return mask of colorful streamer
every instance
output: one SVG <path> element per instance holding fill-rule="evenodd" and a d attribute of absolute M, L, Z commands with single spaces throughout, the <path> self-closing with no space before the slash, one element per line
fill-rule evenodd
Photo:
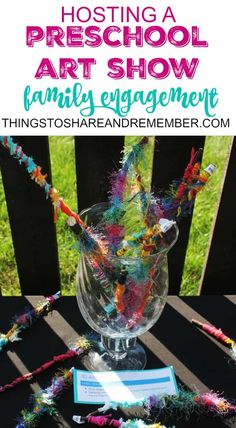
<path fill-rule="evenodd" d="M 58 292 L 53 295 L 48 297 L 43 301 L 39 302 L 35 308 L 30 308 L 24 313 L 18 316 L 14 317 L 12 325 L 10 329 L 6 334 L 0 333 L 0 351 L 10 342 L 20 341 L 21 339 L 19 336 L 22 332 L 30 327 L 39 319 L 51 311 L 53 307 L 55 301 L 60 298 L 60 292 Z"/>
<path fill-rule="evenodd" d="M 230 353 L 233 360 L 236 361 L 236 343 L 235 341 L 224 334 L 221 329 L 217 329 L 215 326 L 207 324 L 208 323 L 202 323 L 194 319 L 192 319 L 192 323 L 204 331 L 218 340 L 226 346 L 231 348 Z"/>

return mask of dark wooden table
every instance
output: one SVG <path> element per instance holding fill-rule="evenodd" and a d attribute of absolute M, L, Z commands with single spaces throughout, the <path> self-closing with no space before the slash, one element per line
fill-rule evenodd
<path fill-rule="evenodd" d="M 158 323 L 148 332 L 140 338 L 146 349 L 148 357 L 147 368 L 156 368 L 168 365 L 173 365 L 179 382 L 192 389 L 196 387 L 201 391 L 213 390 L 221 392 L 228 398 L 236 398 L 236 364 L 230 362 L 228 349 L 190 324 L 190 320 L 194 317 L 201 321 L 212 323 L 221 328 L 229 336 L 236 338 L 236 313 L 235 308 L 236 296 L 202 296 L 200 297 L 169 297 L 168 302 Z M 24 334 L 22 342 L 14 343 L 0 353 L 0 386 L 23 374 L 36 368 L 56 355 L 66 351 L 66 346 L 76 338 L 78 334 L 84 333 L 89 330 L 78 309 L 76 299 L 72 297 L 64 297 L 57 305 L 53 313 L 46 316 Z M 55 371 L 55 367 L 29 383 L 20 385 L 13 390 L 6 392 L 0 396 L 0 428 L 6 428 L 14 427 L 21 409 L 28 407 L 29 395 L 40 387 L 46 387 Z M 78 426 L 72 420 L 72 414 L 86 414 L 95 408 L 73 404 L 73 395 L 71 387 L 61 398 L 58 402 L 60 418 L 56 421 L 48 417 L 42 418 L 39 427 L 44 428 L 64 427 L 65 428 Z M 9 326 L 9 322 L 14 315 L 22 313 L 27 306 L 36 304 L 38 297 L 0 297 L 0 331 L 6 332 Z M 190 421 L 165 421 L 167 426 L 173 426 L 177 428 L 214 427 L 236 427 L 236 419 L 232 416 L 226 419 L 193 416 Z M 64 367 L 78 366 L 83 367 L 78 361 L 67 361 Z"/>

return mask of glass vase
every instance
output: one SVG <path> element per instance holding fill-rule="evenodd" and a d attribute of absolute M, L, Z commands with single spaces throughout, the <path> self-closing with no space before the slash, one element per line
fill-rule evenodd
<path fill-rule="evenodd" d="M 85 320 L 91 328 L 101 335 L 101 340 L 98 346 L 98 351 L 90 352 L 86 358 L 86 368 L 97 371 L 102 370 L 118 370 L 143 369 L 146 364 L 146 354 L 143 348 L 137 341 L 137 337 L 149 330 L 156 323 L 162 312 L 168 295 L 168 272 L 167 253 L 177 240 L 178 230 L 175 223 L 165 235 L 165 247 L 160 252 L 142 257 L 111 256 L 101 263 L 94 256 L 83 250 L 82 245 L 76 280 L 78 305 Z M 99 226 L 102 222 L 103 214 L 108 204 L 100 203 L 82 211 L 80 215 L 88 225 Z"/>

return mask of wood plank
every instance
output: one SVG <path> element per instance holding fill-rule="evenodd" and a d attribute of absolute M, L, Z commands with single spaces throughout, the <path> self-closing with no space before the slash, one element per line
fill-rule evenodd
<path fill-rule="evenodd" d="M 195 146 L 195 149 L 204 148 L 205 140 L 205 136 L 162 136 L 157 137 L 156 148 L 154 158 L 154 163 L 152 184 L 157 191 L 168 189 L 169 185 L 172 181 L 181 177 L 188 162 L 190 157 L 191 148 Z M 169 294 L 179 294 L 181 283 L 184 264 L 192 218 L 192 216 L 183 219 L 179 225 L 180 233 L 178 240 L 174 247 L 169 254 L 168 258 L 169 270 Z"/>
<path fill-rule="evenodd" d="M 77 177 L 77 190 L 79 211 L 96 203 L 106 201 L 107 199 L 107 194 L 110 188 L 110 185 L 108 177 L 113 171 L 119 169 L 119 164 L 121 157 L 121 151 L 124 145 L 124 136 L 98 136 L 92 137 L 76 136 L 75 141 L 76 167 Z"/>
<path fill-rule="evenodd" d="M 22 294 L 26 294 L 37 295 L 42 294 L 47 295 L 57 291 L 60 287 L 59 267 L 57 249 L 56 233 L 55 226 L 53 222 L 53 210 L 50 202 L 46 200 L 44 191 L 32 181 L 24 168 L 14 159 L 10 158 L 6 150 L 0 147 L 0 164 L 5 192 L 8 211 L 20 283 Z M 36 163 L 43 167 L 43 172 L 47 172 L 49 181 L 51 181 L 50 160 L 48 142 L 48 137 L 14 137 L 14 141 L 21 145 L 26 154 L 32 155 Z"/>
<path fill-rule="evenodd" d="M 235 282 L 236 250 L 236 225 L 235 202 L 236 164 L 236 138 L 234 138 L 231 148 L 231 151 L 223 185 L 222 192 L 214 225 L 208 253 L 206 259 L 205 267 L 203 271 L 199 292 L 202 294 L 235 294 L 236 289 Z"/>

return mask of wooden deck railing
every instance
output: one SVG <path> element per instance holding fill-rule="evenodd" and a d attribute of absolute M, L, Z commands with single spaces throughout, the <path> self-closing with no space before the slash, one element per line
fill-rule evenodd
<path fill-rule="evenodd" d="M 10 159 L 7 153 L 0 146 L 0 164 L 8 211 L 20 283 L 22 294 L 51 294 L 60 288 L 60 281 L 58 255 L 55 225 L 53 221 L 53 211 L 51 206 L 45 198 L 43 192 L 30 181 L 27 174 L 14 159 Z M 234 275 L 236 263 L 236 215 L 233 207 L 235 191 L 234 186 L 236 182 L 236 139 L 231 145 L 231 153 L 223 185 L 222 193 L 216 217 L 214 229 L 209 243 L 208 254 L 201 280 L 200 292 L 204 294 L 235 294 L 235 287 Z M 107 175 L 119 165 L 121 150 L 124 144 L 124 137 L 83 137 L 75 136 L 75 154 L 79 210 L 107 198 Z M 153 188 L 167 188 L 171 181 L 181 176 L 184 168 L 188 161 L 191 147 L 204 149 L 205 137 L 159 137 L 156 146 L 152 182 Z M 182 221 L 180 238 L 169 256 L 170 294 L 179 294 L 181 282 L 191 223 L 191 217 Z M 15 141 L 21 145 L 26 153 L 31 154 L 49 175 L 50 180 L 50 161 L 48 137 L 14 137 Z"/>

